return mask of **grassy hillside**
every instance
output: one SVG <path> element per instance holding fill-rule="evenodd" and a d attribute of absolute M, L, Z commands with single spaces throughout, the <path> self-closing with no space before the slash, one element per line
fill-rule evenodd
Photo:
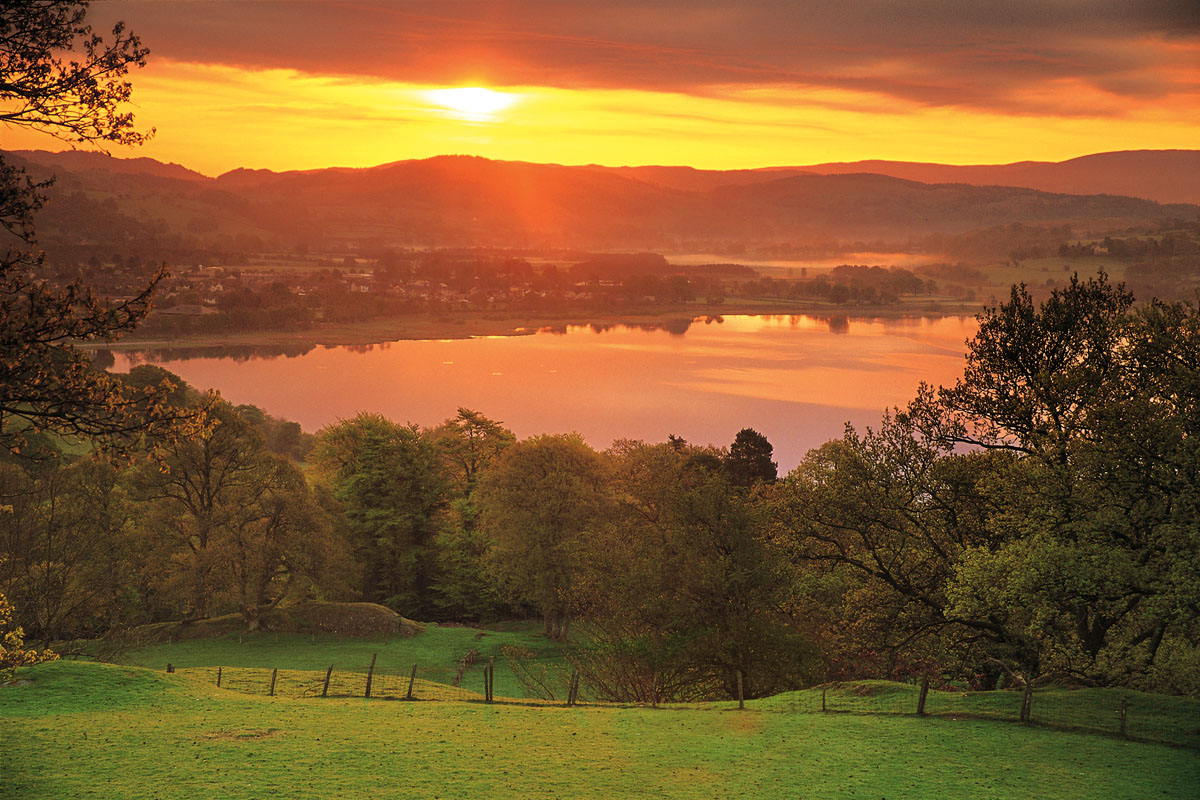
<path fill-rule="evenodd" d="M 334 666 L 328 690 L 329 695 L 363 696 L 369 663 L 377 659 L 371 682 L 373 697 L 406 697 L 413 666 L 417 667 L 413 694 L 419 699 L 481 700 L 484 668 L 494 657 L 496 668 L 494 696 L 505 699 L 564 698 L 570 669 L 556 645 L 544 638 L 537 623 L 507 623 L 500 630 L 426 624 L 418 635 L 346 637 L 329 634 L 269 633 L 236 633 L 143 645 L 116 655 L 118 663 L 164 670 L 169 662 L 181 674 L 215 687 L 220 667 L 223 688 L 258 695 L 268 694 L 272 670 L 277 668 L 275 694 L 295 698 L 316 697 L 322 692 L 327 667 Z M 1086 690 L 1038 688 L 1031 708 L 1035 724 L 1117 735 L 1124 706 L 1129 737 L 1200 748 L 1200 701 L 1116 689 Z M 816 712 L 824 708 L 831 712 L 912 715 L 917 708 L 918 686 L 884 681 L 860 681 L 787 693 L 760 701 L 759 710 L 793 713 Z M 1019 691 L 968 692 L 931 690 L 925 708 L 927 715 L 1016 721 L 1022 700 Z M 514 672 L 505 648 L 515 648 L 526 655 L 530 672 L 550 694 L 534 692 Z"/>
<path fill-rule="evenodd" d="M 0 796 L 7 798 L 107 797 L 136 798 L 368 798 L 730 797 L 909 798 L 1191 798 L 1200 782 L 1200 754 L 1192 751 L 971 719 L 770 713 L 770 701 L 749 704 L 745 713 L 722 707 L 694 709 L 537 708 L 475 704 L 269 698 L 222 691 L 186 677 L 130 667 L 59 662 L 20 671 L 26 685 L 0 688 Z"/>
<path fill-rule="evenodd" d="M 327 667 L 334 665 L 336 685 L 345 693 L 358 690 L 349 687 L 361 685 L 361 679 L 348 677 L 365 673 L 374 655 L 382 689 L 387 678 L 407 677 L 415 664 L 421 680 L 448 684 L 454 682 L 464 659 L 474 652 L 460 679 L 461 686 L 474 690 L 482 690 L 482 670 L 492 657 L 496 659 L 496 695 L 522 698 L 528 694 L 509 668 L 503 648 L 514 647 L 533 654 L 538 663 L 549 669 L 561 668 L 562 660 L 557 648 L 540 634 L 540 624 L 509 624 L 497 631 L 424 623 L 425 631 L 412 637 L 382 636 L 345 637 L 332 634 L 268 633 L 230 633 L 219 636 L 149 644 L 122 652 L 113 657 L 119 663 L 164 670 L 168 662 L 181 671 L 206 668 L 201 674 L 215 682 L 215 668 L 258 668 L 257 674 L 231 670 L 227 675 L 242 682 L 239 688 L 265 688 L 270 675 L 262 670 L 278 669 L 290 673 L 287 678 L 295 694 L 298 683 L 309 686 L 321 680 Z"/>

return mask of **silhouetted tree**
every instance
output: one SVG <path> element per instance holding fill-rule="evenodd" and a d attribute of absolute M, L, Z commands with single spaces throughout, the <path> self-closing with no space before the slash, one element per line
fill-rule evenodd
<path fill-rule="evenodd" d="M 179 419 L 162 403 L 163 393 L 156 388 L 135 392 L 110 375 L 93 370 L 89 359 L 70 343 L 81 340 L 112 339 L 133 328 L 148 312 L 150 293 L 164 274 L 161 270 L 134 298 L 114 303 L 100 301 L 81 281 L 59 289 L 36 279 L 44 256 L 35 250 L 34 214 L 43 206 L 46 183 L 34 183 L 23 171 L 0 158 L 0 235 L 9 239 L 0 260 L 0 342 L 5 357 L 0 358 L 0 449 L 20 454 L 33 436 L 43 431 L 61 434 L 126 439 L 141 433 L 169 430 Z M 121 110 L 132 90 L 124 78 L 131 66 L 144 66 L 147 50 L 119 22 L 107 42 L 84 22 L 88 3 L 56 0 L 34 0 L 0 4 L 0 122 L 39 130 L 73 143 L 140 144 L 148 135 L 134 129 L 132 114 Z"/>
<path fill-rule="evenodd" d="M 777 463 L 772 461 L 773 447 L 765 436 L 751 428 L 744 428 L 737 433 L 724 462 L 732 484 L 747 488 L 758 482 L 773 483 L 777 478 Z"/>

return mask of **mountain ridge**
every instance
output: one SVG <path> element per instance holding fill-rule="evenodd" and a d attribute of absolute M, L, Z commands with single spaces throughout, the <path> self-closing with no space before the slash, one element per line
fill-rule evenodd
<path fill-rule="evenodd" d="M 1082 232 L 1200 218 L 1200 205 L 1170 204 L 1125 195 L 1054 192 L 1032 187 L 958 182 L 933 183 L 858 169 L 859 164 L 826 173 L 799 168 L 717 171 L 678 167 L 615 167 L 542 164 L 460 155 L 396 161 L 372 167 L 282 171 L 238 169 L 213 178 L 150 159 L 119 159 L 97 154 L 34 152 L 10 153 L 9 160 L 28 167 L 36 179 L 57 174 L 49 210 L 64 238 L 104 238 L 98 219 L 119 212 L 132 221 L 127 230 L 162 220 L 155 237 L 173 231 L 203 236 L 206 231 L 283 236 L 284 240 L 396 247 L 453 246 L 572 247 L 694 250 L 706 243 L 801 244 L 830 239 L 903 241 L 1009 225 L 1066 226 Z M 1128 180 L 1167 157 L 1180 160 L 1182 173 L 1193 159 L 1200 187 L 1200 150 L 1101 155 L 1116 180 Z M 1079 171 L 1069 164 L 1067 178 Z"/>

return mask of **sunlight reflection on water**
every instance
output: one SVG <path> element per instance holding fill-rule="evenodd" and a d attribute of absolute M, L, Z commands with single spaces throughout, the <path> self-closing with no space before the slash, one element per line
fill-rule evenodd
<path fill-rule="evenodd" d="M 807 450 L 841 434 L 844 424 L 876 425 L 884 409 L 908 403 L 920 382 L 951 385 L 961 373 L 965 340 L 976 332 L 974 318 L 831 318 L 774 315 L 695 320 L 686 330 L 580 326 L 520 336 L 446 340 L 403 340 L 375 346 L 298 348 L 271 355 L 248 348 L 204 350 L 198 357 L 181 357 L 181 350 L 115 354 L 117 372 L 137 363 L 153 363 L 174 371 L 197 388 L 216 388 L 231 402 L 256 404 L 274 415 L 296 420 L 309 432 L 364 409 L 424 425 L 438 424 L 464 405 L 501 421 L 522 437 L 543 432 L 579 431 L 594 447 L 607 447 L 616 437 L 662 441 L 671 433 L 697 443 L 729 444 L 739 429 L 752 426 L 770 438 L 782 471 L 794 467 Z"/>

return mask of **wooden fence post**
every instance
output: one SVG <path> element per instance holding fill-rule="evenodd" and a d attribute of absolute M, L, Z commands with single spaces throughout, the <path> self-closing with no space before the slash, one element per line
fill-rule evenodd
<path fill-rule="evenodd" d="M 1122 737 L 1128 738 L 1126 726 L 1127 720 L 1127 696 L 1122 695 L 1119 713 L 1119 722 L 1120 726 L 1119 730 Z"/>
<path fill-rule="evenodd" d="M 1025 723 L 1030 722 L 1031 714 L 1032 690 L 1032 681 L 1026 678 L 1022 699 L 1020 714 L 1020 722 Z"/>
<path fill-rule="evenodd" d="M 653 708 L 657 708 L 658 702 L 658 675 L 656 670 L 652 675 L 651 698 L 651 704 Z"/>
<path fill-rule="evenodd" d="M 821 697 L 821 711 L 824 712 L 826 711 L 826 688 L 823 687 Z"/>
<path fill-rule="evenodd" d="M 333 666 L 332 664 L 328 667 L 324 681 L 322 690 L 321 697 L 327 697 Z"/>
<path fill-rule="evenodd" d="M 166 672 L 170 674 L 175 672 L 173 665 L 174 664 L 168 663 L 166 667 Z"/>
<path fill-rule="evenodd" d="M 376 662 L 377 654 L 373 654 L 372 659 L 369 666 L 365 689 L 365 697 L 370 699 L 372 688 L 374 666 Z"/>
<path fill-rule="evenodd" d="M 917 715 L 924 716 L 926 703 L 929 687 L 929 680 L 928 676 L 924 676 L 921 685 L 917 708 Z"/>
<path fill-rule="evenodd" d="M 743 675 L 740 669 L 737 673 L 737 690 L 739 706 L 739 711 L 745 708 L 744 702 L 743 683 Z"/>
<path fill-rule="evenodd" d="M 219 689 L 221 687 L 222 679 L 222 667 L 218 666 L 218 672 L 216 681 L 216 685 Z"/>
<path fill-rule="evenodd" d="M 271 679 L 269 691 L 269 696 L 275 696 L 275 689 L 278 669 L 273 669 Z"/>
<path fill-rule="evenodd" d="M 413 699 L 413 691 L 417 669 L 417 665 L 414 664 L 411 672 L 406 699 L 411 700 Z"/>
<path fill-rule="evenodd" d="M 579 680 L 579 674 L 577 671 L 572 673 L 568 686 L 567 707 L 571 707 L 575 705 L 577 699 Z"/>
<path fill-rule="evenodd" d="M 491 656 L 489 659 L 488 672 L 488 702 L 490 703 L 494 701 L 494 677 L 495 657 Z"/>

